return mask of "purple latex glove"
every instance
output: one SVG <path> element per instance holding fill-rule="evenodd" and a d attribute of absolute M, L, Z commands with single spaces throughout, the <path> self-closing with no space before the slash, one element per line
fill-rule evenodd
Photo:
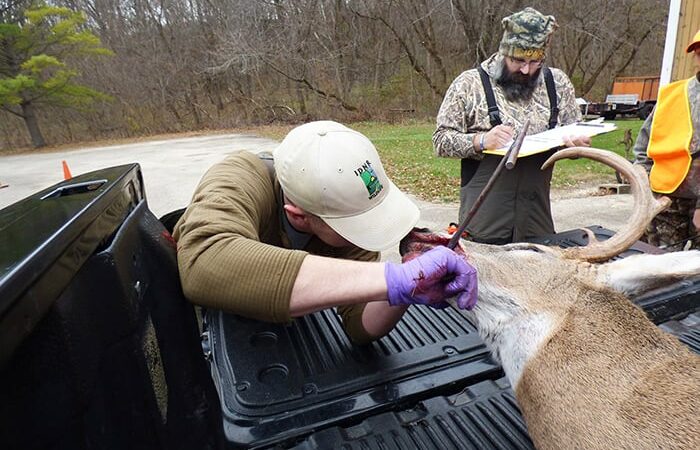
<path fill-rule="evenodd" d="M 471 309 L 475 306 L 477 299 L 477 276 L 476 269 L 451 250 L 443 246 L 438 246 L 410 261 L 401 264 L 389 263 L 385 264 L 385 276 L 388 292 L 388 301 L 393 306 L 399 305 L 420 304 L 441 308 L 446 306 L 446 299 L 457 295 L 457 304 L 460 309 Z"/>

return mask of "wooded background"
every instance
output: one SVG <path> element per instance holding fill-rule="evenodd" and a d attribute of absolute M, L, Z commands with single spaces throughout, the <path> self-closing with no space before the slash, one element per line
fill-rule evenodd
<path fill-rule="evenodd" d="M 579 97 L 601 101 L 618 75 L 658 75 L 660 70 L 669 0 L 555 0 L 529 1 L 503 0 L 74 0 L 58 0 L 44 3 L 84 13 L 87 20 L 80 26 L 96 35 L 112 55 L 75 55 L 65 62 L 77 71 L 76 82 L 112 97 L 71 108 L 48 103 L 36 105 L 37 119 L 48 144 L 207 129 L 216 129 L 275 122 L 297 122 L 328 117 L 345 122 L 370 119 L 394 121 L 403 118 L 434 118 L 446 88 L 456 76 L 496 52 L 502 33 L 501 18 L 528 6 L 555 16 L 559 25 L 547 56 L 549 65 L 563 69 L 571 78 Z M 15 114 L 0 110 L 0 148 L 16 148 L 31 145 L 24 121 Z M 21 21 L 21 11 L 38 3 L 30 0 L 0 0 L 0 18 L 6 23 Z"/>

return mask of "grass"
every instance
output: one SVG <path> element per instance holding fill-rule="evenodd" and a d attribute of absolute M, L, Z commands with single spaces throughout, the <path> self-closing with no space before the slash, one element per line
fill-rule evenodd
<path fill-rule="evenodd" d="M 586 159 L 559 161 L 555 167 L 552 183 L 554 188 L 563 188 L 574 187 L 589 184 L 612 183 L 616 182 L 614 171 L 610 168 L 599 163 Z M 632 142 L 634 142 L 644 121 L 637 119 L 613 121 L 618 127 L 617 131 L 593 137 L 592 146 L 597 148 L 610 150 L 629 159 L 633 158 L 631 150 L 627 156 L 625 153 L 625 146 L 622 142 L 625 130 L 630 129 L 632 136 Z"/>
<path fill-rule="evenodd" d="M 351 126 L 366 135 L 376 146 L 389 176 L 401 189 L 411 193 L 426 201 L 453 202 L 459 198 L 460 163 L 454 159 L 436 157 L 433 151 L 431 139 L 435 126 L 432 122 L 417 122 L 394 125 L 374 122 L 355 123 Z M 587 186 L 594 184 L 615 182 L 614 171 L 606 166 L 586 159 L 564 160 L 556 164 L 553 179 L 553 188 L 557 189 Z M 617 131 L 594 137 L 592 146 L 613 151 L 624 156 L 625 150 L 621 142 L 625 129 L 631 129 L 633 142 L 642 124 L 642 120 L 624 120 L 615 122 L 618 127 Z"/>
<path fill-rule="evenodd" d="M 398 124 L 391 124 L 380 122 L 362 122 L 349 125 L 366 135 L 376 145 L 388 176 L 404 191 L 409 192 L 426 201 L 441 202 L 457 202 L 459 197 L 460 173 L 460 165 L 458 160 L 450 158 L 439 158 L 434 155 L 431 138 L 436 125 L 431 121 L 414 121 Z M 553 189 L 566 189 L 615 182 L 614 172 L 610 168 L 586 159 L 562 160 L 556 164 L 553 177 Z M 112 140 L 88 143 L 90 146 L 119 144 L 167 138 L 177 138 L 218 133 L 236 133 L 253 134 L 280 140 L 295 126 L 292 125 L 271 125 L 265 126 L 226 130 L 208 131 L 130 139 Z M 633 142 L 643 122 L 637 119 L 615 121 L 619 130 L 593 138 L 593 147 L 611 150 L 624 156 L 625 150 L 621 142 L 625 129 L 631 129 Z M 60 146 L 44 148 L 40 152 L 47 152 L 74 149 L 81 145 L 69 144 Z M 0 151 L 0 155 L 38 152 L 30 149 Z"/>
<path fill-rule="evenodd" d="M 431 122 L 420 122 L 395 125 L 379 123 L 361 123 L 355 124 L 351 126 L 366 135 L 375 145 L 379 153 L 387 173 L 394 183 L 403 190 L 411 193 L 424 200 L 431 201 L 456 201 L 459 197 L 459 179 L 460 165 L 458 160 L 436 157 L 434 153 L 431 140 L 435 125 Z"/>

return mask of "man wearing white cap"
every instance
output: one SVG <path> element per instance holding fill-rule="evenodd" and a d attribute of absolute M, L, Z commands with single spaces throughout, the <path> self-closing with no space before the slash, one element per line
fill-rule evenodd
<path fill-rule="evenodd" d="M 211 168 L 202 179 L 187 210 L 175 227 L 173 235 L 178 244 L 178 261 L 184 293 L 190 301 L 207 307 L 221 309 L 259 320 L 279 322 L 327 308 L 338 307 L 346 332 L 355 343 L 365 343 L 383 336 L 393 328 L 410 304 L 444 307 L 446 298 L 456 296 L 459 308 L 472 308 L 476 301 L 476 271 L 464 259 L 445 247 L 438 247 L 405 264 L 378 263 L 379 252 L 397 244 L 416 224 L 420 211 L 387 177 L 374 147 L 365 136 L 340 124 L 329 121 L 307 123 L 292 130 L 274 152 L 274 170 L 270 170 L 262 158 L 247 152 L 237 153 Z"/>

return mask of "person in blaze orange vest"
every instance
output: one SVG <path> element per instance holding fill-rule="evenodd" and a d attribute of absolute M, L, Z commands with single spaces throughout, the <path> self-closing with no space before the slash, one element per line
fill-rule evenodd
<path fill-rule="evenodd" d="M 644 239 L 652 245 L 696 248 L 700 247 L 700 158 L 700 31 L 698 31 L 687 48 L 687 53 L 693 53 L 694 61 L 698 71 L 694 77 L 668 84 L 660 89 L 656 106 L 642 127 L 634 147 L 635 163 L 643 165 L 648 171 L 652 190 L 661 195 L 668 195 L 673 200 L 668 209 L 658 214 L 647 228 Z"/>

